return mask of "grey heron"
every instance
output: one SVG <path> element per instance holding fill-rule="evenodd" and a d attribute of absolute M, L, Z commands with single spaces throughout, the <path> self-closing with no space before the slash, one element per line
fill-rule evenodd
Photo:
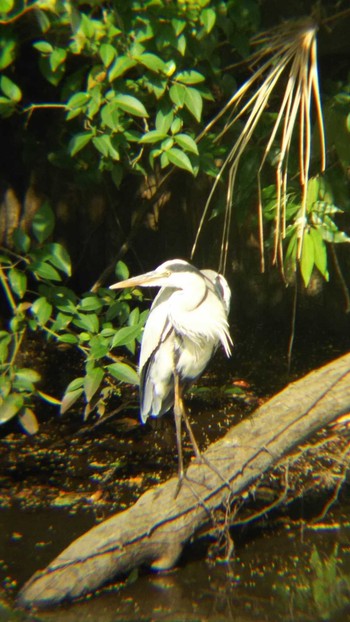
<path fill-rule="evenodd" d="M 221 343 L 227 356 L 231 354 L 232 340 L 229 333 L 228 318 L 231 294 L 230 289 L 225 278 L 213 270 L 199 270 L 184 260 L 174 259 L 163 263 L 153 271 L 115 283 L 110 289 L 137 287 L 157 287 L 161 288 L 153 302 L 143 333 L 139 363 L 140 385 L 140 412 L 143 423 L 150 417 L 159 417 L 174 407 L 178 456 L 179 486 L 184 476 L 181 436 L 181 420 L 184 419 L 196 457 L 201 459 L 201 455 L 193 434 L 184 406 L 182 396 L 185 389 L 202 374 L 218 346 Z"/>

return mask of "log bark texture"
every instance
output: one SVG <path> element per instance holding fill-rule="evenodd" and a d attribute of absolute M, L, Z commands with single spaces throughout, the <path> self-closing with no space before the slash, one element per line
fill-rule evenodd
<path fill-rule="evenodd" d="M 156 570 L 168 569 L 174 566 L 185 545 L 201 527 L 210 521 L 212 511 L 241 493 L 290 451 L 324 426 L 350 410 L 350 353 L 294 382 L 256 410 L 252 416 L 235 426 L 220 440 L 210 446 L 204 455 L 221 475 L 205 464 L 192 464 L 187 471 L 188 480 L 182 486 L 178 496 L 174 498 L 177 482 L 174 478 L 148 491 L 131 507 L 96 526 L 76 540 L 43 570 L 36 573 L 21 590 L 18 596 L 18 604 L 23 607 L 50 607 L 92 592 L 115 577 L 141 565 L 147 565 Z"/>

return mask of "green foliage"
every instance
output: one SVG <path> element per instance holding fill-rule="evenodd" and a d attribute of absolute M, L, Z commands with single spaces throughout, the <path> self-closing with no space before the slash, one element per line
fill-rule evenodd
<path fill-rule="evenodd" d="M 334 205 L 332 189 L 325 176 L 319 176 L 309 179 L 306 210 L 306 222 L 300 222 L 301 207 L 292 199 L 288 206 L 288 215 L 293 217 L 293 222 L 287 227 L 286 238 L 288 243 L 285 258 L 286 269 L 292 269 L 294 273 L 299 263 L 304 285 L 308 286 L 314 269 L 316 268 L 327 282 L 329 278 L 327 251 L 327 243 L 337 244 L 350 242 L 350 239 L 344 231 L 340 231 L 335 221 L 336 215 L 344 211 Z M 300 261 L 298 260 L 300 244 L 301 248 Z M 301 238 L 301 228 L 305 234 Z"/>
<path fill-rule="evenodd" d="M 332 620 L 337 614 L 341 614 L 349 604 L 350 600 L 349 596 L 350 592 L 350 576 L 343 573 L 341 569 L 341 561 L 339 557 L 339 548 L 336 544 L 333 551 L 328 558 L 322 559 L 316 547 L 313 548 L 310 558 L 310 574 L 302 574 L 293 590 L 293 598 L 294 608 L 303 613 L 314 612 L 322 620 Z"/>
<path fill-rule="evenodd" d="M 236 41 L 241 52 L 248 49 L 249 36 L 256 28 L 259 17 L 256 0 L 230 1 L 226 3 L 216 0 L 185 1 L 171 4 L 165 0 L 140 2 L 136 0 L 116 2 L 113 10 L 109 3 L 81 2 L 67 3 L 56 0 L 39 0 L 30 4 L 25 3 L 21 14 L 12 2 L 4 3 L 0 28 L 6 42 L 0 50 L 0 69 L 12 68 L 21 54 L 22 23 L 27 27 L 26 40 L 31 42 L 34 63 L 33 72 L 40 72 L 46 81 L 57 90 L 57 105 L 66 109 L 66 122 L 63 134 L 64 142 L 51 157 L 52 161 L 64 159 L 67 167 L 72 157 L 78 169 L 95 166 L 101 171 L 109 171 L 118 186 L 127 171 L 143 174 L 158 163 L 162 169 L 173 165 L 194 175 L 200 170 L 201 150 L 195 139 L 205 108 L 215 100 L 210 91 L 211 84 L 230 97 L 232 87 L 223 78 L 221 70 L 224 59 L 221 51 L 222 39 Z M 0 115 L 6 116 L 25 111 L 32 113 L 38 106 L 21 103 L 28 100 L 24 85 L 18 85 L 4 74 L 0 82 Z M 79 60 L 79 71 L 75 69 L 77 56 Z"/>
<path fill-rule="evenodd" d="M 0 330 L 0 425 L 17 416 L 24 430 L 29 433 L 37 432 L 38 426 L 34 409 L 38 399 L 59 406 L 61 413 L 67 412 L 81 396 L 85 403 L 85 418 L 93 411 L 102 412 L 107 389 L 113 390 L 113 379 L 130 384 L 138 384 L 138 374 L 117 349 L 125 349 L 133 355 L 147 315 L 136 307 L 132 311 L 129 303 L 131 299 L 130 293 L 123 293 L 118 298 L 114 291 L 102 287 L 97 293 L 88 292 L 79 298 L 62 280 L 71 275 L 70 257 L 62 245 L 48 241 L 54 226 L 52 210 L 48 204 L 44 204 L 35 217 L 32 224 L 33 240 L 19 229 L 14 234 L 14 251 L 2 251 L 0 281 L 12 314 L 8 330 Z M 21 344 L 28 332 L 40 332 L 48 339 L 77 348 L 85 359 L 85 375 L 74 380 L 69 384 L 61 401 L 44 393 L 38 387 L 42 378 L 35 368 L 22 368 L 18 362 Z M 119 261 L 116 271 L 117 275 L 129 273 L 125 264 Z"/>

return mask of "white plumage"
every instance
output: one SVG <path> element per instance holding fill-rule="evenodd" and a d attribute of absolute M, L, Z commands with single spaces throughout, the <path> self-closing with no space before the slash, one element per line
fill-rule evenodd
<path fill-rule="evenodd" d="M 183 410 L 182 393 L 185 388 L 201 375 L 214 353 L 220 342 L 227 356 L 230 356 L 232 342 L 229 331 L 228 321 L 231 293 L 226 278 L 212 270 L 199 270 L 184 260 L 176 259 L 165 262 L 153 271 L 126 280 L 111 286 L 113 288 L 144 286 L 161 288 L 152 305 L 143 333 L 139 363 L 140 383 L 140 409 L 142 421 L 145 422 L 149 416 L 157 417 L 168 411 L 174 405 L 178 396 L 178 409 Z M 178 381 L 179 395 L 175 396 Z"/>

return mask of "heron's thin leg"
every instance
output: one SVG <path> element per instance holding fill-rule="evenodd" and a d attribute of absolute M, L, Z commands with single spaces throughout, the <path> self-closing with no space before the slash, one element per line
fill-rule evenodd
<path fill-rule="evenodd" d="M 182 482 L 184 477 L 183 456 L 182 447 L 182 441 L 181 426 L 183 413 L 184 413 L 180 387 L 179 378 L 178 374 L 175 371 L 174 378 L 174 412 L 176 431 L 176 436 L 178 456 L 178 485 L 176 490 L 175 497 L 176 497 L 181 487 Z"/>
<path fill-rule="evenodd" d="M 193 449 L 197 459 L 200 461 L 204 460 L 203 459 L 202 455 L 196 440 L 193 432 L 192 427 L 188 418 L 185 407 L 183 401 L 182 402 L 182 415 L 188 432 Z"/>
<path fill-rule="evenodd" d="M 193 448 L 195 454 L 198 461 L 207 465 L 207 467 L 211 469 L 228 487 L 231 491 L 231 487 L 229 481 L 221 474 L 219 469 L 211 463 L 207 457 L 201 453 L 197 443 L 189 420 L 186 411 L 183 401 L 181 399 L 182 405 L 182 414 Z"/>

